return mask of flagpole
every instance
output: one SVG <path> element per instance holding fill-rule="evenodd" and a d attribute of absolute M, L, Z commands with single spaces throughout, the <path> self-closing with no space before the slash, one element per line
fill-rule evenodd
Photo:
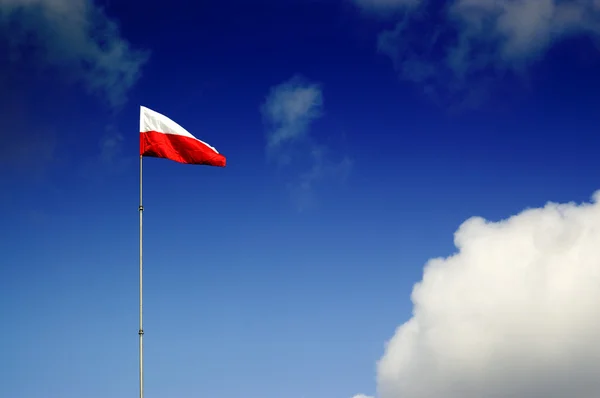
<path fill-rule="evenodd" d="M 142 249 L 142 222 L 143 216 L 142 193 L 142 165 L 143 156 L 140 154 L 139 173 L 139 193 L 140 197 L 139 212 L 139 332 L 138 330 L 139 338 L 139 397 L 143 398 L 144 394 L 143 387 L 143 333 L 144 335 L 143 326 L 143 293 L 142 286 L 143 272 Z"/>

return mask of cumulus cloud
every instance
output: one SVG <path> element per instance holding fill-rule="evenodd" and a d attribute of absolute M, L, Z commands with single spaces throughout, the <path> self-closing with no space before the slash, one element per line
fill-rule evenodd
<path fill-rule="evenodd" d="M 325 146 L 321 144 L 310 135 L 310 128 L 312 123 L 323 115 L 323 97 L 321 85 L 295 75 L 289 80 L 271 88 L 269 93 L 261 107 L 261 112 L 267 128 L 266 135 L 266 149 L 269 160 L 276 162 L 280 166 L 299 166 L 304 169 L 288 185 L 294 199 L 299 207 L 303 208 L 312 204 L 314 200 L 313 189 L 315 183 L 327 178 L 344 178 L 349 172 L 353 162 L 347 157 L 335 162 L 331 158 L 331 151 Z"/>
<path fill-rule="evenodd" d="M 552 45 L 569 37 L 588 36 L 598 39 L 600 34 L 600 0 L 575 0 L 571 1 L 551 0 L 454 0 L 441 5 L 436 2 L 425 2 L 417 9 L 404 14 L 393 29 L 387 30 L 380 35 L 378 42 L 379 51 L 391 58 L 402 79 L 422 85 L 426 94 L 439 101 L 460 99 L 467 106 L 473 106 L 485 98 L 485 90 L 496 76 L 506 73 L 522 74 L 529 65 L 543 57 Z"/>
<path fill-rule="evenodd" d="M 121 36 L 116 22 L 108 17 L 102 9 L 89 0 L 0 0 L 0 28 L 4 31 L 10 50 L 10 59 L 14 62 L 25 59 L 44 67 L 50 67 L 62 72 L 65 78 L 83 83 L 89 92 L 103 95 L 111 106 L 118 107 L 126 101 L 127 93 L 140 76 L 140 69 L 147 60 L 149 55 L 147 51 L 136 50 Z"/>
<path fill-rule="evenodd" d="M 597 341 L 600 329 L 600 190 L 591 203 L 548 204 L 544 207 L 529 209 L 500 222 L 491 222 L 477 217 L 467 220 L 455 233 L 456 253 L 450 257 L 432 259 L 426 264 L 422 281 L 415 285 L 412 294 L 413 316 L 396 330 L 377 366 L 378 396 L 382 398 L 594 398 L 600 396 L 600 381 L 597 370 L 600 366 L 600 346 Z"/>

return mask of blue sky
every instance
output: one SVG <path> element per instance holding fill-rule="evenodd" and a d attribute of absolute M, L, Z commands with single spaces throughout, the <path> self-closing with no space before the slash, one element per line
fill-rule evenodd
<path fill-rule="evenodd" d="M 327 398 L 377 393 L 376 365 L 396 327 L 411 317 L 411 291 L 428 259 L 454 253 L 453 233 L 471 215 L 496 221 L 550 201 L 586 201 L 598 187 L 599 17 L 597 5 L 584 1 L 587 12 L 569 15 L 568 9 L 538 10 L 529 1 L 523 10 L 458 7 L 469 1 L 448 2 L 445 9 L 434 2 L 329 0 L 163 2 L 0 1 L 2 147 L 0 161 L 1 249 L 0 276 L 0 395 L 13 398 L 128 397 L 137 395 L 138 127 L 140 104 L 167 115 L 228 157 L 226 169 L 182 165 L 162 159 L 144 160 L 145 352 L 146 396 L 177 396 Z M 474 19 L 488 14 L 501 21 L 489 29 L 476 30 Z M 553 16 L 549 26 L 536 24 L 545 11 Z M 279 136 L 283 143 L 268 145 Z"/>

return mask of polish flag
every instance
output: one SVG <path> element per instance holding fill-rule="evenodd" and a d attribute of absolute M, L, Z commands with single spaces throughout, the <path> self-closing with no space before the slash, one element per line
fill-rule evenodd
<path fill-rule="evenodd" d="M 141 105 L 140 118 L 140 156 L 150 157 L 166 158 L 180 163 L 224 167 L 226 166 L 226 158 L 222 155 L 213 147 L 195 137 L 177 123 L 165 116 Z"/>

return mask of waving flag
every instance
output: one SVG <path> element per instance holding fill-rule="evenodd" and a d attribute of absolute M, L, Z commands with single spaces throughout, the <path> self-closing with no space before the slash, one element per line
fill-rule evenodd
<path fill-rule="evenodd" d="M 143 106 L 141 106 L 140 115 L 140 155 L 146 157 L 166 158 L 180 163 L 224 167 L 226 166 L 226 158 L 213 147 L 195 137 L 185 129 L 169 118 L 157 112 Z"/>

